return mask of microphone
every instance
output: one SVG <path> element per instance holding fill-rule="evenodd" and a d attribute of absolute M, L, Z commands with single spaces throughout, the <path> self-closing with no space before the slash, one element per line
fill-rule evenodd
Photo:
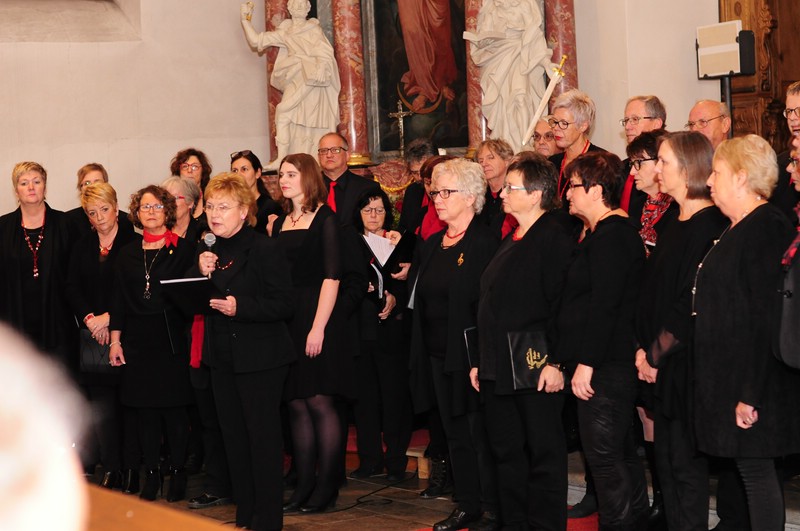
<path fill-rule="evenodd" d="M 204 235 L 203 240 L 209 251 L 212 251 L 212 249 L 216 242 L 216 237 L 214 233 L 209 231 Z"/>
<path fill-rule="evenodd" d="M 216 242 L 216 237 L 214 233 L 208 230 L 203 237 L 203 242 L 207 247 L 209 252 L 212 252 L 212 249 Z M 208 277 L 210 279 L 212 274 L 209 272 Z"/>

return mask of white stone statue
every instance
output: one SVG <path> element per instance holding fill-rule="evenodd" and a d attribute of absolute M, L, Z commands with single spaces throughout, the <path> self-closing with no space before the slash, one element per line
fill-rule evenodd
<path fill-rule="evenodd" d="M 340 79 L 333 49 L 322 30 L 317 19 L 307 19 L 311 6 L 308 0 L 288 0 L 290 19 L 282 21 L 275 31 L 257 33 L 250 22 L 254 5 L 250 2 L 241 5 L 241 21 L 248 43 L 260 52 L 269 47 L 276 46 L 279 50 L 270 79 L 270 84 L 283 93 L 282 100 L 276 107 L 275 114 L 277 157 L 264 168 L 276 169 L 284 156 L 293 153 L 307 153 L 315 156 L 319 139 L 325 134 L 336 130 L 339 120 L 339 105 Z"/>
<path fill-rule="evenodd" d="M 537 0 L 487 0 L 479 12 L 476 33 L 464 32 L 464 38 L 471 42 L 471 58 L 480 69 L 480 77 L 483 94 L 482 110 L 494 138 L 502 138 L 509 142 L 516 152 L 521 151 L 523 137 L 546 88 L 544 75 L 554 66 L 551 62 L 552 50 L 548 48 L 542 28 L 542 14 Z"/>

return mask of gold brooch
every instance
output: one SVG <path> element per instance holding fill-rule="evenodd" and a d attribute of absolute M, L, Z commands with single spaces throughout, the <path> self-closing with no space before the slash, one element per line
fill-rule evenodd
<path fill-rule="evenodd" d="M 464 256 L 463 251 L 462 254 L 461 252 L 457 261 L 457 265 L 460 267 L 464 262 Z"/>

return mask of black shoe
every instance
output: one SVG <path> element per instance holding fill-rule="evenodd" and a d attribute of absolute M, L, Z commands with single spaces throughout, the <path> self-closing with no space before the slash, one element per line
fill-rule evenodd
<path fill-rule="evenodd" d="M 312 514 L 319 513 L 323 512 L 329 508 L 335 507 L 336 502 L 339 494 L 338 490 L 333 493 L 333 494 L 327 501 L 326 503 L 318 505 L 304 504 L 299 508 L 300 513 L 305 514 Z"/>
<path fill-rule="evenodd" d="M 389 472 L 386 476 L 386 480 L 390 482 L 400 482 L 405 480 L 406 479 L 406 475 L 405 471 L 400 471 L 402 472 Z"/>
<path fill-rule="evenodd" d="M 188 476 L 185 468 L 181 467 L 182 468 L 170 468 L 170 476 L 171 476 L 169 488 L 166 498 L 168 502 L 176 502 L 184 499 L 186 494 Z"/>
<path fill-rule="evenodd" d="M 358 468 L 352 471 L 349 475 L 350 478 L 359 479 L 364 479 L 378 476 L 383 475 L 383 467 L 379 466 L 371 467 L 359 466 Z"/>
<path fill-rule="evenodd" d="M 160 492 L 163 492 L 163 477 L 157 467 L 146 471 L 144 485 L 140 494 L 140 498 L 145 500 L 152 501 L 156 499 Z"/>
<path fill-rule="evenodd" d="M 189 500 L 188 507 L 191 509 L 200 509 L 227 504 L 231 502 L 231 498 L 223 496 L 221 497 L 205 493 Z"/>
<path fill-rule="evenodd" d="M 121 487 L 123 484 L 123 476 L 121 470 L 110 471 L 104 472 L 103 477 L 99 484 L 100 488 L 112 489 Z"/>
<path fill-rule="evenodd" d="M 568 510 L 567 515 L 568 519 L 584 518 L 596 513 L 597 511 L 597 499 L 595 494 L 591 493 L 585 495 L 583 499 L 577 504 Z"/>
<path fill-rule="evenodd" d="M 300 509 L 304 502 L 295 501 L 289 501 L 283 505 L 283 514 L 299 513 Z"/>
<path fill-rule="evenodd" d="M 497 531 L 501 528 L 499 516 L 496 512 L 490 511 L 486 511 L 477 522 L 469 525 L 468 530 L 471 531 Z"/>
<path fill-rule="evenodd" d="M 431 499 L 438 498 L 453 492 L 452 483 L 450 479 L 449 465 L 446 459 L 442 459 L 430 458 L 431 469 L 428 487 L 420 493 L 420 497 L 424 499 Z"/>
<path fill-rule="evenodd" d="M 126 469 L 123 474 L 122 491 L 127 494 L 134 494 L 138 493 L 140 487 L 139 484 L 139 471 L 132 469 Z"/>
<path fill-rule="evenodd" d="M 447 519 L 434 524 L 433 531 L 454 531 L 462 529 L 466 527 L 470 524 L 479 520 L 481 516 L 481 513 L 468 513 L 456 508 Z"/>
<path fill-rule="evenodd" d="M 663 504 L 663 499 L 660 489 L 654 492 L 652 507 L 650 507 L 647 522 L 648 531 L 666 531 L 667 527 L 666 516 Z"/>

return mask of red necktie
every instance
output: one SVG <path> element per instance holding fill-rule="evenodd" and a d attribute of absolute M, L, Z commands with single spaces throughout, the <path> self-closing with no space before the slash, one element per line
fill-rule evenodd
<path fill-rule="evenodd" d="M 327 205 L 336 213 L 336 208 L 335 191 L 334 189 L 337 183 L 337 182 L 332 180 L 329 185 L 329 189 L 327 199 Z"/>

